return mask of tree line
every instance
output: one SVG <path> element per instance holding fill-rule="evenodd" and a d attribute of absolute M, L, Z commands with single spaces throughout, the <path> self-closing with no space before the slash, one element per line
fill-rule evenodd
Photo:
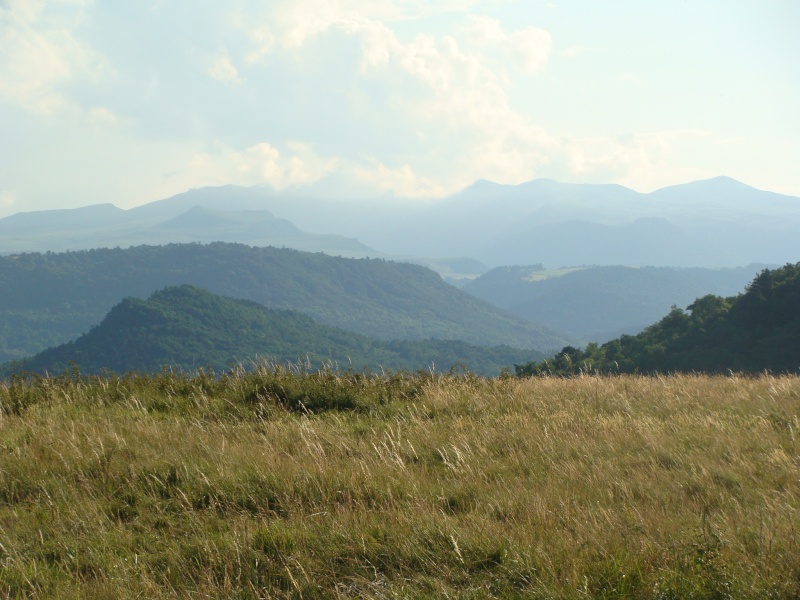
<path fill-rule="evenodd" d="M 583 373 L 641 373 L 646 374 L 684 372 L 724 373 L 728 372 L 757 373 L 767 371 L 777 373 L 799 372 L 800 366 L 800 263 L 761 271 L 740 295 L 729 297 L 706 295 L 696 300 L 685 310 L 675 307 L 662 319 L 636 336 L 625 335 L 603 344 L 590 344 L 584 349 L 567 346 L 549 360 L 516 365 L 517 376 L 548 375 L 568 376 Z"/>

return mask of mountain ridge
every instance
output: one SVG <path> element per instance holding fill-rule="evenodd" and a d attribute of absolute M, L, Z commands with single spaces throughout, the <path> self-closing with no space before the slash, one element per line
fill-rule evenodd
<path fill-rule="evenodd" d="M 250 300 L 271 308 L 298 310 L 323 324 L 383 339 L 459 339 L 478 345 L 504 345 L 541 350 L 562 347 L 567 337 L 514 316 L 445 283 L 436 273 L 422 266 L 376 259 L 351 259 L 288 249 L 252 247 L 241 244 L 215 243 L 207 244 L 181 244 L 0 257 L 0 284 L 7 292 L 0 296 L 0 360 L 18 358 L 73 339 L 98 322 L 112 307 L 126 297 L 145 297 L 164 287 L 188 283 L 215 293 Z"/>
<path fill-rule="evenodd" d="M 198 241 L 227 241 L 261 245 L 271 245 L 359 257 L 372 256 L 422 258 L 435 266 L 435 259 L 461 257 L 474 259 L 490 266 L 544 262 L 548 266 L 634 264 L 638 266 L 730 267 L 754 263 L 779 264 L 800 258 L 800 198 L 760 190 L 729 177 L 721 176 L 641 193 L 616 184 L 567 184 L 542 178 L 514 186 L 480 180 L 457 193 L 438 200 L 412 201 L 385 197 L 347 201 L 310 196 L 299 190 L 278 192 L 265 186 L 246 188 L 231 185 L 192 190 L 111 215 L 92 228 L 91 220 L 66 212 L 58 213 L 58 220 L 77 222 L 75 229 L 32 227 L 37 215 L 0 219 L 0 233 L 16 221 L 14 235 L 0 236 L 0 253 Z M 221 226 L 192 238 L 188 228 L 180 235 L 157 226 L 197 206 L 224 211 L 265 210 L 297 227 L 301 234 L 279 235 Z M 642 238 L 634 225 L 642 219 L 664 219 L 673 230 L 656 240 Z M 582 229 L 563 225 L 580 221 L 609 229 L 603 235 L 614 240 L 614 249 L 600 237 L 587 246 Z M 565 229 L 558 239 L 543 240 L 553 226 Z M 32 223 L 26 233 L 23 222 Z"/>
<path fill-rule="evenodd" d="M 267 360 L 279 364 L 305 365 L 314 370 L 328 363 L 338 368 L 366 369 L 379 372 L 384 369 L 397 370 L 449 369 L 456 364 L 462 364 L 480 374 L 495 375 L 532 352 L 508 347 L 483 348 L 457 341 L 433 340 L 407 341 L 381 341 L 340 329 L 322 325 L 297 311 L 269 309 L 254 302 L 217 295 L 189 284 L 164 288 L 155 292 L 146 300 L 128 297 L 111 308 L 102 321 L 76 340 L 43 351 L 34 356 L 3 367 L 6 372 L 24 371 L 56 374 L 77 367 L 83 373 L 100 374 L 109 370 L 121 375 L 127 372 L 158 372 L 165 368 L 189 371 L 209 367 L 218 372 Z"/>
<path fill-rule="evenodd" d="M 332 255 L 363 257 L 380 253 L 354 239 L 332 233 L 316 234 L 305 232 L 288 220 L 277 217 L 263 205 L 263 198 L 271 192 L 264 188 L 247 188 L 229 185 L 191 190 L 168 198 L 125 210 L 108 203 L 79 208 L 17 213 L 0 221 L 0 255 L 24 252 L 79 250 L 108 247 L 129 247 L 144 244 L 161 244 L 217 241 L 288 247 L 308 251 L 323 251 Z M 260 213 L 258 222 L 242 217 L 248 211 Z M 199 228 L 195 232 L 190 225 L 193 220 Z"/>
<path fill-rule="evenodd" d="M 438 200 L 382 204 L 356 203 L 359 219 L 343 219 L 337 214 L 338 208 L 319 200 L 288 201 L 275 194 L 267 203 L 270 209 L 311 232 L 323 227 L 354 237 L 388 255 L 467 256 L 492 266 L 543 262 L 549 267 L 586 264 L 687 267 L 734 267 L 753 263 L 778 264 L 800 257 L 800 236 L 794 235 L 800 226 L 800 198 L 760 190 L 726 176 L 666 187 L 644 194 L 616 184 L 566 184 L 542 178 L 514 186 L 481 180 L 457 193 Z M 540 230 L 567 222 L 584 221 L 607 227 L 623 228 L 643 218 L 661 218 L 673 225 L 676 235 L 650 244 L 644 261 L 634 229 L 611 231 L 626 256 L 599 248 L 581 251 L 582 233 L 575 230 L 561 239 L 536 246 Z M 525 240 L 523 249 L 514 240 Z"/>

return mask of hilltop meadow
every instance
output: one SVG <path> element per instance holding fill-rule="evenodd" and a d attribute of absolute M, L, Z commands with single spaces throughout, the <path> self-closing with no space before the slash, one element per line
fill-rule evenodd
<path fill-rule="evenodd" d="M 303 372 L 265 363 L 247 371 L 85 376 L 74 370 L 55 377 L 16 377 L 0 384 L 0 596 L 79 598 L 350 598 L 797 598 L 800 594 L 800 553 L 798 535 L 800 500 L 800 376 L 616 376 L 485 378 L 469 374 Z"/>

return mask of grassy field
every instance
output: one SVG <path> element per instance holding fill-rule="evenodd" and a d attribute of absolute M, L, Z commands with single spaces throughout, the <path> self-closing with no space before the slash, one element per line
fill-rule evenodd
<path fill-rule="evenodd" d="M 431 374 L 372 377 L 320 373 L 304 376 L 265 366 L 249 374 L 98 378 L 67 374 L 57 378 L 0 383 L 0 597 L 119 598 L 415 598 L 797 598 L 800 594 L 800 378 L 675 376 L 664 378 L 610 377 L 526 380 Z"/>

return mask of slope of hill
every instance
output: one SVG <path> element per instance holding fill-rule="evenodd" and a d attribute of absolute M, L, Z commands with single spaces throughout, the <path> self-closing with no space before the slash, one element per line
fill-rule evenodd
<path fill-rule="evenodd" d="M 574 374 L 584 370 L 631 373 L 706 372 L 712 373 L 733 372 L 759 373 L 763 371 L 797 373 L 800 369 L 800 262 L 774 270 L 764 269 L 752 282 L 743 294 L 727 298 L 711 295 L 700 298 L 688 306 L 688 312 L 675 308 L 665 317 L 636 336 L 624 336 L 601 345 L 590 344 L 585 351 L 567 346 L 551 360 L 538 363 L 533 362 L 517 367 L 517 374 L 524 375 L 549 373 L 560 374 Z"/>
<path fill-rule="evenodd" d="M 564 337 L 485 303 L 443 282 L 434 272 L 420 266 L 373 259 L 348 259 L 276 248 L 256 248 L 235 244 L 214 243 L 209 245 L 183 244 L 0 257 L 0 285 L 5 291 L 0 300 L 0 361 L 18 359 L 73 339 L 97 323 L 116 304 L 127 296 L 145 297 L 166 286 L 190 284 L 218 293 L 253 301 L 272 308 L 293 309 L 309 315 L 320 322 L 381 339 L 458 339 L 480 345 L 506 345 L 537 350 L 552 350 L 570 342 Z"/>
<path fill-rule="evenodd" d="M 497 267 L 462 287 L 468 293 L 533 322 L 541 323 L 583 341 L 603 342 L 625 334 L 635 334 L 667 314 L 672 306 L 685 306 L 700 297 L 709 294 L 728 296 L 738 293 L 765 265 L 757 265 L 737 268 L 721 269 L 649 267 L 635 268 L 619 266 L 579 268 L 551 278 L 541 265 Z"/>
<path fill-rule="evenodd" d="M 252 302 L 219 296 L 192 286 L 185 285 L 159 290 L 147 300 L 127 298 L 112 308 L 100 324 L 73 342 L 46 350 L 15 365 L 7 365 L 5 370 L 22 369 L 31 372 L 61 373 L 73 362 L 85 373 L 100 373 L 107 369 L 120 374 L 131 371 L 158 372 L 167 367 L 189 371 L 208 366 L 219 372 L 239 363 L 246 367 L 259 357 L 280 363 L 306 362 L 314 370 L 327 361 L 341 368 L 381 370 L 424 370 L 432 367 L 446 370 L 459 363 L 480 374 L 495 375 L 502 369 L 522 360 L 528 352 L 508 347 L 483 348 L 456 341 L 435 340 L 386 342 L 319 324 L 309 317 L 293 311 L 269 309 Z"/>

